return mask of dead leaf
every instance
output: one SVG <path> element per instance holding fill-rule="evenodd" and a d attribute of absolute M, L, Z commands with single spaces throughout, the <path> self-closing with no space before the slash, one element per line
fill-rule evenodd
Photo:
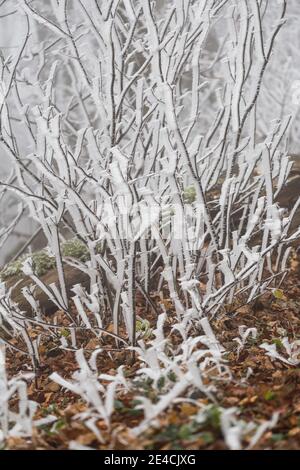
<path fill-rule="evenodd" d="M 300 434 L 300 427 L 294 427 L 296 428 L 292 428 L 288 433 L 289 436 L 293 437 L 299 434 Z"/>
<path fill-rule="evenodd" d="M 50 382 L 50 383 L 45 385 L 44 388 L 45 391 L 50 392 L 58 392 L 60 389 L 60 385 L 54 382 Z"/>
<path fill-rule="evenodd" d="M 94 433 L 90 432 L 87 433 L 82 435 L 78 437 L 76 441 L 80 444 L 83 445 L 87 445 L 87 446 L 92 444 L 97 439 Z"/>
<path fill-rule="evenodd" d="M 187 416 L 192 416 L 196 414 L 198 409 L 196 406 L 189 403 L 183 403 L 181 406 L 181 412 Z"/>

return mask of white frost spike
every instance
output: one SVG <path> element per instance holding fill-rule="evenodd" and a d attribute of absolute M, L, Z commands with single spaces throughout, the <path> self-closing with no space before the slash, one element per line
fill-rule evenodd
<path fill-rule="evenodd" d="M 152 404 L 148 398 L 144 397 L 137 397 L 142 403 L 136 407 L 139 409 L 143 409 L 145 414 L 145 419 L 137 427 L 132 430 L 133 435 L 136 436 L 145 431 L 149 426 L 150 422 L 157 418 L 164 410 L 174 402 L 174 399 L 181 395 L 184 391 L 188 385 L 188 381 L 184 376 L 179 383 L 178 381 L 169 392 L 160 398 L 157 404 Z"/>
<path fill-rule="evenodd" d="M 163 327 L 167 317 L 168 316 L 164 313 L 163 313 L 158 316 L 157 325 L 157 326 L 155 330 L 153 330 L 153 334 L 155 334 L 155 338 L 156 337 L 154 341 L 152 341 L 153 346 L 160 348 L 161 348 L 161 346 L 164 342 L 165 340 L 163 332 Z"/>
<path fill-rule="evenodd" d="M 257 331 L 256 327 L 248 328 L 244 325 L 240 325 L 238 329 L 239 333 L 239 334 L 241 338 L 237 337 L 232 340 L 238 343 L 237 355 L 239 356 L 239 355 L 241 351 L 244 347 L 249 336 L 251 335 L 253 339 L 257 339 Z"/>
<path fill-rule="evenodd" d="M 73 440 L 69 442 L 69 450 L 78 450 L 82 451 L 83 450 L 88 451 L 95 450 L 91 447 L 87 446 L 81 444 Z"/>
<path fill-rule="evenodd" d="M 37 427 L 38 427 L 53 423 L 59 419 L 56 416 L 52 415 L 48 415 L 47 417 L 39 419 L 34 421 L 34 425 Z"/>
<path fill-rule="evenodd" d="M 273 242 L 277 242 L 280 238 L 282 231 L 282 224 L 279 210 L 277 206 L 276 205 L 272 205 L 269 209 L 269 216 L 267 220 L 266 221 L 266 225 L 269 229 L 271 233 L 272 240 Z"/>
<path fill-rule="evenodd" d="M 82 320 L 84 324 L 88 329 L 92 329 L 92 327 L 87 315 L 82 304 L 81 300 L 78 296 L 74 296 L 73 299 L 73 301 L 76 307 L 78 313 Z"/>
<path fill-rule="evenodd" d="M 7 379 L 5 365 L 5 346 L 0 342 L 0 443 L 2 444 L 5 439 L 9 437 L 31 437 L 33 426 L 33 417 L 37 407 L 36 403 L 28 399 L 27 394 L 27 386 L 22 377 L 18 378 Z M 17 398 L 19 403 L 16 411 L 11 411 L 9 401 L 14 396 Z M 24 379 L 32 379 L 32 374 L 23 374 Z"/>
<path fill-rule="evenodd" d="M 237 421 L 235 417 L 236 409 L 234 408 L 230 408 L 222 411 L 220 417 L 221 428 L 225 441 L 227 445 L 230 450 L 241 450 L 242 446 L 241 441 L 243 433 L 243 424 Z"/>
<path fill-rule="evenodd" d="M 126 156 L 120 151 L 118 147 L 112 147 L 111 150 L 113 156 L 118 164 L 121 171 L 122 175 L 125 180 L 127 180 L 127 170 L 129 161 L 127 156 Z"/>
<path fill-rule="evenodd" d="M 278 412 L 274 412 L 270 420 L 262 423 L 261 424 L 256 431 L 254 435 L 251 439 L 248 449 L 250 449 L 256 445 L 256 444 L 265 432 L 269 429 L 271 429 L 275 427 L 278 421 L 280 413 Z"/>
<path fill-rule="evenodd" d="M 34 274 L 32 264 L 32 258 L 30 257 L 24 261 L 22 266 L 22 270 L 24 273 L 24 274 L 28 276 L 32 276 Z"/>
<path fill-rule="evenodd" d="M 131 0 L 122 0 L 124 1 L 124 5 L 126 10 L 126 12 L 130 21 L 133 22 L 135 21 L 135 14 L 132 5 Z"/>
<path fill-rule="evenodd" d="M 160 85 L 160 91 L 165 103 L 165 105 L 164 109 L 166 114 L 166 118 L 168 123 L 169 129 L 172 131 L 176 130 L 177 126 L 176 116 L 174 112 L 173 99 L 172 94 L 172 90 L 169 84 L 165 83 Z"/>
<path fill-rule="evenodd" d="M 281 361 L 287 364 L 295 366 L 300 363 L 300 340 L 296 340 L 289 344 L 288 338 L 286 337 L 282 339 L 282 343 L 285 348 L 286 352 L 288 355 L 287 359 L 283 356 L 277 352 L 276 344 L 261 343 L 260 347 L 266 350 L 268 356 L 272 359 L 276 359 Z"/>
<path fill-rule="evenodd" d="M 200 323 L 206 336 L 209 340 L 210 348 L 214 354 L 218 357 L 225 351 L 225 349 L 219 342 L 216 338 L 206 317 L 205 317 L 201 319 L 200 320 L 199 324 Z"/>

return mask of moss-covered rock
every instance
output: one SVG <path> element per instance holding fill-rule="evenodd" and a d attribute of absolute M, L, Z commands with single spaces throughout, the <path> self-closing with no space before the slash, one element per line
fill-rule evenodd
<path fill-rule="evenodd" d="M 56 266 L 55 257 L 51 256 L 45 249 L 31 254 L 25 254 L 16 260 L 6 265 L 0 273 L 0 280 L 3 281 L 12 277 L 17 276 L 22 274 L 22 266 L 25 260 L 29 257 L 31 257 L 33 266 L 33 270 L 37 276 L 41 277 Z M 74 238 L 63 243 L 61 248 L 63 257 L 71 257 L 85 263 L 90 258 L 88 248 L 81 240 Z"/>
<path fill-rule="evenodd" d="M 41 276 L 47 272 L 51 269 L 55 267 L 55 258 L 51 256 L 44 250 L 30 254 L 26 254 L 22 256 L 13 262 L 6 265 L 0 274 L 1 281 L 4 281 L 9 278 L 22 274 L 22 267 L 25 260 L 29 257 L 31 257 L 33 270 L 37 276 Z"/>

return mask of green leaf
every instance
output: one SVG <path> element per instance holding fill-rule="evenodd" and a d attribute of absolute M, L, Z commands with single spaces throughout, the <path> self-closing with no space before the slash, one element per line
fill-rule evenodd
<path fill-rule="evenodd" d="M 177 381 L 177 377 L 176 374 L 172 371 L 171 370 L 168 374 L 168 378 L 170 381 L 175 383 Z"/>
<path fill-rule="evenodd" d="M 283 300 L 287 300 L 287 298 L 284 293 L 281 289 L 274 289 L 273 291 L 273 295 L 276 299 Z"/>
<path fill-rule="evenodd" d="M 213 428 L 218 429 L 220 428 L 220 420 L 221 412 L 217 405 L 212 405 L 206 412 L 206 420 L 207 424 L 211 425 Z"/>
<path fill-rule="evenodd" d="M 181 426 L 178 433 L 178 437 L 183 440 L 188 440 L 191 436 L 193 431 L 192 430 L 191 426 L 189 424 L 185 424 Z"/>
<path fill-rule="evenodd" d="M 52 428 L 52 432 L 57 432 L 61 429 L 66 426 L 67 423 L 66 422 L 64 419 L 59 419 L 59 420 L 55 422 Z"/>
<path fill-rule="evenodd" d="M 274 399 L 276 398 L 276 394 L 271 390 L 269 390 L 265 392 L 264 396 L 265 400 L 269 401 Z"/>
<path fill-rule="evenodd" d="M 271 437 L 271 440 L 274 442 L 278 442 L 285 439 L 287 437 L 282 433 L 273 433 Z"/>
<path fill-rule="evenodd" d="M 209 444 L 213 443 L 215 440 L 213 433 L 209 432 L 204 432 L 199 435 L 199 437 L 205 442 L 203 443 Z"/>
<path fill-rule="evenodd" d="M 64 328 L 64 330 L 63 328 L 60 332 L 61 336 L 68 337 L 70 335 L 70 331 Z"/>
<path fill-rule="evenodd" d="M 164 386 L 165 384 L 165 378 L 166 377 L 162 376 L 158 379 L 157 386 L 160 391 Z"/>
<path fill-rule="evenodd" d="M 283 347 L 282 341 L 278 338 L 273 338 L 272 341 L 272 343 L 276 345 L 276 347 L 281 348 Z"/>
<path fill-rule="evenodd" d="M 124 405 L 123 402 L 117 399 L 115 399 L 114 402 L 114 409 L 118 411 L 122 410 L 124 409 Z"/>

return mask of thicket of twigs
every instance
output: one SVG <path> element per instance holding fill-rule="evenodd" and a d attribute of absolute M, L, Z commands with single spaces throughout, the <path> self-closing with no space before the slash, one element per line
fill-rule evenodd
<path fill-rule="evenodd" d="M 57 426 L 58 414 L 43 416 L 37 398 L 46 376 L 50 394 L 64 389 L 82 398 L 74 421 L 94 436 L 85 442 L 102 447 L 113 435 L 116 442 L 125 442 L 156 426 L 167 411 L 184 402 L 194 408 L 198 425 L 216 417 L 228 448 L 254 447 L 266 430 L 275 426 L 279 415 L 275 410 L 262 422 L 238 419 L 238 409 L 218 406 L 218 390 L 235 380 L 244 385 L 254 371 L 250 366 L 239 379 L 233 377 L 228 356 L 233 349 L 238 359 L 248 340 L 258 341 L 258 320 L 252 315 L 252 324 L 235 323 L 235 346 L 223 346 L 217 321 L 224 321 L 257 304 L 263 294 L 284 301 L 282 285 L 290 267 L 292 244 L 300 233 L 293 221 L 300 199 L 288 210 L 277 203 L 293 165 L 287 150 L 297 131 L 298 88 L 294 72 L 283 75 L 281 36 L 289 24 L 291 38 L 295 32 L 294 17 L 298 4 L 281 1 L 186 0 L 153 2 L 149 0 L 89 1 L 54 0 L 47 2 L 12 1 L 0 3 L 8 23 L 12 15 L 20 16 L 25 34 L 13 55 L 1 54 L 0 145 L 9 172 L 0 181 L 0 204 L 14 208 L 0 232 L 0 244 L 4 250 L 23 217 L 30 218 L 36 234 L 43 232 L 46 242 L 44 257 L 56 273 L 56 283 L 45 284 L 30 253 L 30 243 L 26 243 L 16 279 L 31 278 L 21 291 L 32 311 L 22 311 L 3 278 L 0 299 L 1 344 L 0 359 L 0 439 L 5 447 L 11 438 L 36 439 L 37 427 Z M 283 334 L 280 345 L 262 337 L 259 347 L 273 360 L 291 367 L 299 364 L 299 339 Z M 129 425 L 130 433 L 124 437 L 124 427 L 115 425 L 117 411 L 128 406 L 138 417 Z M 76 281 L 70 295 L 65 276 L 69 266 L 89 279 L 86 288 Z M 57 309 L 49 316 L 34 294 L 42 291 Z M 9 359 L 14 353 L 23 366 L 11 369 L 6 380 L 5 350 Z M 47 362 L 51 354 L 69 362 L 77 360 L 75 368 L 57 368 L 58 360 Z M 63 251 L 63 242 L 72 238 L 76 253 Z M 70 448 L 80 445 L 70 436 Z M 289 43 L 291 58 L 294 45 Z"/>

